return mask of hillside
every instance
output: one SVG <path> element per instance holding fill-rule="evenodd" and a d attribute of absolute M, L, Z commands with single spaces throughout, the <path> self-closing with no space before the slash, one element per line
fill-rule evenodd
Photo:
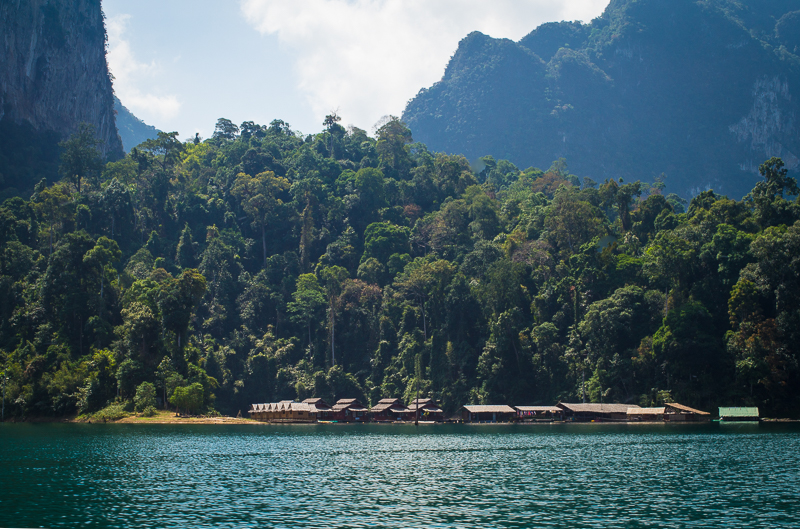
<path fill-rule="evenodd" d="M 521 167 L 549 167 L 552 161 L 564 157 L 573 172 L 601 181 L 606 178 L 652 181 L 664 173 L 668 190 L 689 197 L 709 188 L 740 198 L 755 184 L 760 160 L 780 155 L 791 172 L 800 166 L 800 137 L 796 123 L 800 93 L 800 59 L 797 55 L 800 26 L 796 2 L 778 0 L 771 2 L 713 0 L 613 0 L 602 15 L 588 24 L 564 22 L 544 24 L 516 43 L 473 32 L 461 41 L 440 82 L 422 91 L 407 105 L 403 117 L 417 139 L 437 150 L 464 154 L 471 160 L 486 155 L 507 159 Z"/>

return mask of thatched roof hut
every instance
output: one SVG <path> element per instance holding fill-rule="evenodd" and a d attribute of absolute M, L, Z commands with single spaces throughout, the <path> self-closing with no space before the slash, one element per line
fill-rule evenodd
<path fill-rule="evenodd" d="M 546 420 L 560 418 L 563 416 L 563 410 L 556 406 L 513 406 L 517 411 L 517 415 L 520 420 L 527 421 Z"/>
<path fill-rule="evenodd" d="M 385 398 L 380 400 L 377 404 L 370 409 L 369 413 L 372 419 L 372 420 L 384 422 L 402 420 L 408 412 L 408 408 L 401 403 L 400 399 L 392 398 Z"/>
<path fill-rule="evenodd" d="M 666 407 L 630 407 L 627 411 L 627 416 L 629 420 L 644 421 L 663 421 L 665 416 L 666 411 Z"/>
<path fill-rule="evenodd" d="M 253 419 L 261 421 L 272 422 L 312 422 L 316 419 L 311 413 L 310 405 L 304 402 L 302 403 L 286 400 L 275 403 L 270 403 L 252 404 L 251 408 L 248 412 Z"/>
<path fill-rule="evenodd" d="M 419 420 L 440 422 L 444 420 L 444 412 L 434 400 L 430 398 L 422 398 L 420 399 L 415 399 L 408 405 L 409 415 L 408 413 L 409 420 L 418 418 Z"/>
<path fill-rule="evenodd" d="M 710 413 L 696 409 L 677 403 L 666 403 L 665 405 L 666 409 L 665 420 L 676 422 L 690 421 L 691 422 L 701 422 L 710 420 Z"/>
<path fill-rule="evenodd" d="M 556 405 L 564 410 L 565 416 L 575 421 L 628 421 L 628 409 L 633 408 L 640 408 L 636 405 L 613 403 L 566 403 L 560 402 Z"/>
<path fill-rule="evenodd" d="M 516 410 L 510 406 L 504 405 L 466 405 L 462 407 L 462 420 L 465 422 L 508 422 L 515 419 L 516 415 Z"/>
<path fill-rule="evenodd" d="M 333 416 L 333 420 L 344 422 L 360 422 L 364 421 L 369 410 L 357 399 L 353 398 L 349 398 L 347 399 L 339 399 L 332 408 Z"/>

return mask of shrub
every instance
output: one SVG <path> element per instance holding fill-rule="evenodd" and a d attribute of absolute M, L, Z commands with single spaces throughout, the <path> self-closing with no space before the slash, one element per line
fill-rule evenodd
<path fill-rule="evenodd" d="M 143 417 L 152 417 L 156 415 L 157 411 L 155 407 L 153 406 L 148 406 L 139 414 Z"/>
<path fill-rule="evenodd" d="M 108 406 L 97 412 L 91 416 L 91 420 L 96 421 L 101 421 L 105 422 L 110 421 L 116 421 L 126 417 L 129 415 L 125 410 L 123 404 L 116 403 Z"/>
<path fill-rule="evenodd" d="M 137 387 L 135 397 L 134 396 L 135 409 L 137 412 L 141 412 L 149 407 L 155 407 L 156 403 L 156 390 L 154 385 L 149 382 L 144 382 Z"/>
<path fill-rule="evenodd" d="M 179 411 L 182 410 L 187 413 L 195 413 L 199 410 L 203 403 L 204 392 L 203 387 L 200 383 L 196 382 L 188 386 L 176 388 L 169 402 L 174 405 Z"/>

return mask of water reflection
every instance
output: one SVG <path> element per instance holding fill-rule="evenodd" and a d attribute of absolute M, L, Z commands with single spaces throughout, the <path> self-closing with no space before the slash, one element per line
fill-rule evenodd
<path fill-rule="evenodd" d="M 441 426 L 331 425 L 306 426 L 28 425 L 0 425 L 0 526 L 199 527 L 724 527 L 793 525 L 800 514 L 800 474 L 796 456 L 800 443 L 800 429 L 788 426 L 749 425 L 745 427 L 634 425 Z"/>

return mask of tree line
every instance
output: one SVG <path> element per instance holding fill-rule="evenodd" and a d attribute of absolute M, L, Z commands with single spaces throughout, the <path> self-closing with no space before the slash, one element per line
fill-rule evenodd
<path fill-rule="evenodd" d="M 655 405 L 671 399 L 700 407 L 753 404 L 772 414 L 796 415 L 800 377 L 800 207 L 797 184 L 777 157 L 760 165 L 761 179 L 741 201 L 705 191 L 688 201 L 665 193 L 664 174 L 651 184 L 610 179 L 600 183 L 570 174 L 563 158 L 546 170 L 520 168 L 487 155 L 473 166 L 462 156 L 428 151 L 398 118 L 388 117 L 372 136 L 329 115 L 320 134 L 301 135 L 280 119 L 265 126 L 219 119 L 212 138 L 181 142 L 177 133 L 160 133 L 117 161 L 103 164 L 90 126 L 61 144 L 60 181 L 38 183 L 29 199 L 13 196 L 0 205 L 0 345 L 6 382 L 6 414 L 17 418 L 94 413 L 113 403 L 140 410 L 155 403 L 234 414 L 254 403 L 286 399 L 355 397 L 372 404 L 385 397 L 415 398 L 416 391 L 439 400 L 448 414 L 467 403 L 549 404 L 563 399 Z"/>

